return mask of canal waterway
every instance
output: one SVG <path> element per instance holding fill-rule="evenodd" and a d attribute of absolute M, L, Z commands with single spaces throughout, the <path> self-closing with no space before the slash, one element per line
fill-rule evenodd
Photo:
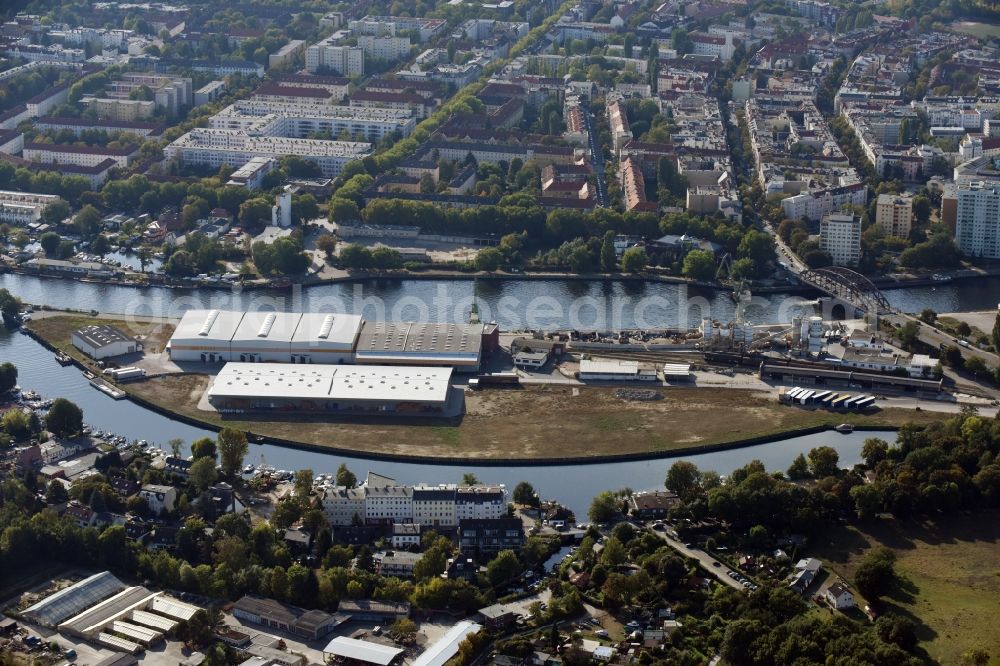
<path fill-rule="evenodd" d="M 254 291 L 202 289 L 140 288 L 40 278 L 22 274 L 2 274 L 0 284 L 27 302 L 63 309 L 78 309 L 134 315 L 178 316 L 189 308 L 210 308 L 292 311 L 353 312 L 372 319 L 457 322 L 466 320 L 475 296 L 483 321 L 496 321 L 504 330 L 543 329 L 615 330 L 619 329 L 696 327 L 704 316 L 727 322 L 734 317 L 735 305 L 729 292 L 673 283 L 620 281 L 530 280 L 483 280 L 475 287 L 471 280 L 435 279 L 383 279 L 320 285 L 276 291 Z M 1000 295 L 1000 277 L 889 291 L 885 294 L 895 309 L 916 313 L 928 307 L 940 312 L 996 308 Z M 796 315 L 814 313 L 813 301 L 793 294 L 755 295 L 745 307 L 745 319 L 754 324 L 789 322 Z"/>

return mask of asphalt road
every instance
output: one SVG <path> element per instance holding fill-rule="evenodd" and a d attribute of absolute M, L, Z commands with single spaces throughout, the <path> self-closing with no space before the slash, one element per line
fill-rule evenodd
<path fill-rule="evenodd" d="M 740 591 L 746 591 L 742 584 L 725 574 L 730 570 L 728 565 L 714 558 L 704 551 L 696 548 L 688 548 L 680 541 L 669 535 L 666 531 L 652 530 L 653 533 L 661 537 L 672 548 L 683 555 L 695 559 L 711 575 L 724 584 Z"/>

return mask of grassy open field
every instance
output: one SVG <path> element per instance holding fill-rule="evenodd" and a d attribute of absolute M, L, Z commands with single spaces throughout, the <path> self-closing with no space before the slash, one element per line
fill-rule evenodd
<path fill-rule="evenodd" d="M 293 415 L 284 420 L 268 420 L 276 417 L 223 416 L 198 409 L 197 404 L 210 379 L 203 375 L 156 377 L 124 388 L 153 403 L 187 416 L 217 425 L 228 425 L 268 436 L 307 443 L 376 453 L 417 456 L 510 459 L 589 457 L 627 453 L 652 453 L 724 443 L 798 429 L 849 421 L 859 425 L 891 425 L 941 418 L 931 413 L 888 409 L 872 415 L 838 414 L 787 407 L 753 392 L 721 389 L 663 389 L 664 399 L 650 402 L 624 401 L 614 396 L 615 388 L 536 385 L 518 390 L 490 390 L 466 393 L 466 413 L 458 423 L 385 418 L 332 420 L 330 416 Z"/>
<path fill-rule="evenodd" d="M 850 581 L 861 560 L 870 549 L 881 546 L 891 547 L 897 554 L 896 568 L 904 581 L 886 601 L 887 610 L 908 616 L 921 625 L 918 635 L 922 646 L 933 660 L 942 664 L 959 664 L 963 652 L 971 648 L 984 648 L 992 657 L 990 664 L 1000 664 L 1000 633 L 996 629 L 996 616 L 1000 601 L 1000 510 L 971 515 L 950 516 L 945 520 L 920 524 L 885 521 L 858 529 L 853 527 L 834 530 L 812 553 L 842 577 Z"/>
<path fill-rule="evenodd" d="M 972 21 L 957 21 L 950 26 L 953 31 L 974 36 L 981 39 L 990 39 L 1000 37 L 1000 25 L 988 23 Z"/>

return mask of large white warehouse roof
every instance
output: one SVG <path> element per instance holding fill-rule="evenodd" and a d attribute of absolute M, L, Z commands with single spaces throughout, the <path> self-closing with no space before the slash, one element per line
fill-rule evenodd
<path fill-rule="evenodd" d="M 214 310 L 187 310 L 173 333 L 172 339 L 181 340 L 230 341 L 244 316 L 242 311 Z"/>
<path fill-rule="evenodd" d="M 425 368 L 355 365 L 348 366 L 271 363 L 263 364 L 230 362 L 223 367 L 209 389 L 208 398 L 248 398 L 267 397 L 271 398 L 313 400 L 319 399 L 349 401 L 446 403 L 448 398 L 452 368 Z"/>
<path fill-rule="evenodd" d="M 347 351 L 352 350 L 360 332 L 362 324 L 362 319 L 359 315 L 341 314 L 306 313 L 302 315 L 292 340 L 296 350 L 308 348 L 322 350 L 337 349 Z"/>

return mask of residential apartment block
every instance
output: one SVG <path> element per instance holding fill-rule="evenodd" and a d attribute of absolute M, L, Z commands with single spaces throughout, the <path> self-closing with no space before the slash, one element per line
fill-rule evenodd
<path fill-rule="evenodd" d="M 912 225 L 912 198 L 888 194 L 882 194 L 877 197 L 875 225 L 884 231 L 885 235 L 904 239 L 908 238 Z"/>
<path fill-rule="evenodd" d="M 852 214 L 836 213 L 829 213 L 822 218 L 820 225 L 820 248 L 831 256 L 835 265 L 844 266 L 858 265 L 861 255 L 861 218 Z"/>
<path fill-rule="evenodd" d="M 957 246 L 967 255 L 972 257 L 996 259 L 1000 257 L 1000 185 L 993 183 L 976 182 L 957 189 L 957 204 L 955 238 Z"/>

